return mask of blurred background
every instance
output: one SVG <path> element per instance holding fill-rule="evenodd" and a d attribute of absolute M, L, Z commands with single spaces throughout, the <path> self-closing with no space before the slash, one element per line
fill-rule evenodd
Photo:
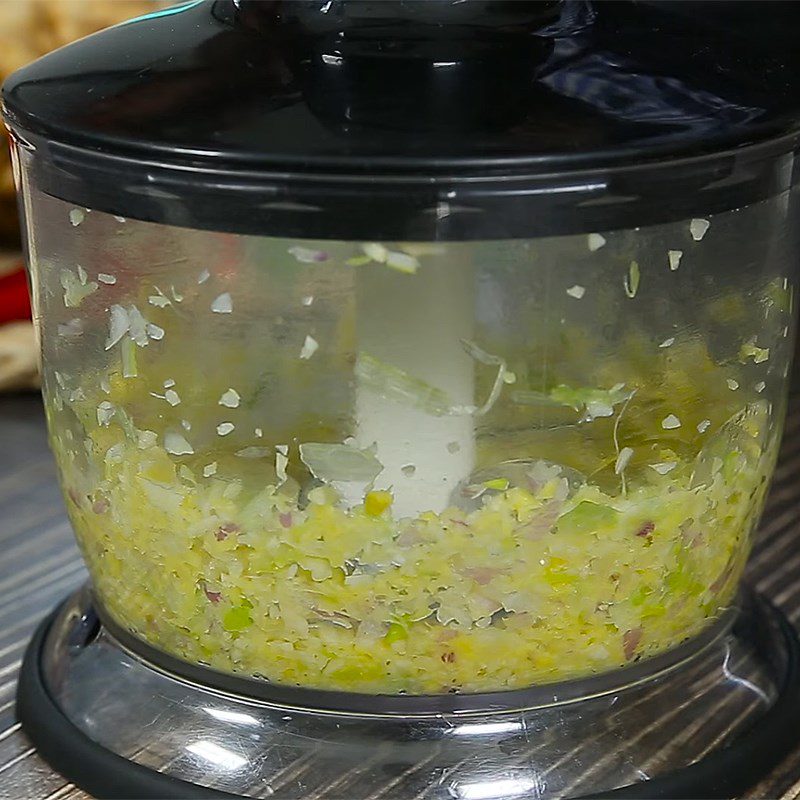
<path fill-rule="evenodd" d="M 101 29 L 170 4 L 165 0 L 40 0 L 0 0 L 0 83 L 16 69 L 44 54 Z M 0 143 L 0 391 L 38 389 L 35 340 L 31 322 L 26 278 L 24 274 L 12 171 L 5 128 Z"/>

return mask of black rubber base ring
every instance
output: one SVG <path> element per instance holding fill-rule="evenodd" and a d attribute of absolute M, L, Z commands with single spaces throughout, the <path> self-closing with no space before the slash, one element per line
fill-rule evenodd
<path fill-rule="evenodd" d="M 46 635 L 58 612 L 58 607 L 37 629 L 27 648 L 19 676 L 16 707 L 21 727 L 44 759 L 67 779 L 95 797 L 111 800 L 125 800 L 129 798 L 183 800 L 205 800 L 211 798 L 235 798 L 240 796 L 190 783 L 135 763 L 106 749 L 92 740 L 68 719 L 50 696 L 41 673 L 41 655 Z M 592 795 L 586 795 L 581 799 L 620 798 L 687 800 L 736 797 L 763 777 L 787 755 L 800 740 L 800 643 L 797 632 L 782 613 L 760 596 L 756 601 L 769 606 L 779 625 L 787 653 L 785 682 L 773 706 L 731 744 L 696 763 L 660 777 Z"/>

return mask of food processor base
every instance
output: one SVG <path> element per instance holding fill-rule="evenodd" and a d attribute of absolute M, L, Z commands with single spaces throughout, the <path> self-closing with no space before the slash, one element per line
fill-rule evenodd
<path fill-rule="evenodd" d="M 293 689 L 270 698 L 267 685 L 254 697 L 253 682 L 195 667 L 188 671 L 130 636 L 100 622 L 87 586 L 64 601 L 40 626 L 29 645 L 20 675 L 16 709 L 24 730 L 44 758 L 67 778 L 97 797 L 190 798 L 242 796 L 256 798 L 473 800 L 573 797 L 706 798 L 736 796 L 769 770 L 800 739 L 800 643 L 793 627 L 778 609 L 757 594 L 743 593 L 732 610 L 709 630 L 671 653 L 607 675 L 515 692 L 441 697 L 438 710 L 413 697 L 374 698 L 374 709 L 350 712 L 325 708 L 332 693 Z"/>

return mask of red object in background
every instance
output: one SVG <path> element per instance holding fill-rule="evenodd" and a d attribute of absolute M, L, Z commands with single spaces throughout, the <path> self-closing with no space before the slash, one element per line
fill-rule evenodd
<path fill-rule="evenodd" d="M 7 274 L 0 275 L 0 324 L 12 321 L 28 319 L 32 316 L 26 274 L 24 268 L 20 268 Z"/>

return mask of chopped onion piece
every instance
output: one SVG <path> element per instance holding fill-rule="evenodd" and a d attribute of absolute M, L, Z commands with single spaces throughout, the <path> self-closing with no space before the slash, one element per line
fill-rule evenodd
<path fill-rule="evenodd" d="M 163 308 L 167 306 L 172 305 L 171 301 L 166 297 L 162 295 L 153 295 L 148 297 L 148 302 L 152 305 L 158 307 Z"/>
<path fill-rule="evenodd" d="M 310 306 L 313 304 L 314 300 L 314 296 L 310 295 L 308 296 L 304 296 L 301 301 L 303 306 Z"/>
<path fill-rule="evenodd" d="M 88 276 L 87 272 L 82 266 L 78 265 L 76 270 L 80 284 L 85 286 L 87 282 Z"/>
<path fill-rule="evenodd" d="M 581 299 L 584 295 L 586 290 L 584 286 L 576 284 L 566 290 L 566 294 L 576 299 Z"/>
<path fill-rule="evenodd" d="M 766 385 L 764 381 L 759 381 L 759 382 L 755 384 L 754 388 L 757 393 L 761 393 L 765 389 Z"/>
<path fill-rule="evenodd" d="M 69 213 L 69 219 L 72 226 L 75 227 L 79 226 L 85 219 L 85 214 L 83 210 L 76 208 L 72 208 Z"/>
<path fill-rule="evenodd" d="M 606 244 L 606 240 L 601 234 L 595 233 L 590 233 L 587 238 L 588 248 L 591 252 L 595 252 L 601 248 Z"/>
<path fill-rule="evenodd" d="M 692 237 L 694 241 L 701 241 L 710 227 L 710 221 L 702 218 L 696 218 L 691 220 L 689 228 Z"/>
<path fill-rule="evenodd" d="M 288 253 L 292 255 L 299 263 L 317 263 L 326 261 L 329 257 L 329 253 L 322 251 L 299 246 L 288 247 Z"/>
<path fill-rule="evenodd" d="M 223 393 L 218 402 L 218 404 L 229 408 L 237 408 L 240 404 L 241 397 L 236 390 L 232 388 L 230 388 Z"/>
<path fill-rule="evenodd" d="M 319 348 L 318 342 L 310 335 L 306 335 L 304 342 L 299 355 L 300 359 L 306 360 L 310 359 Z"/>
<path fill-rule="evenodd" d="M 661 462 L 649 465 L 651 468 L 655 470 L 659 475 L 665 475 L 671 471 L 677 466 L 677 462 L 671 461 L 673 462 Z"/>
<path fill-rule="evenodd" d="M 739 386 L 739 385 L 738 381 L 728 378 L 730 379 L 726 379 L 726 382 L 729 389 L 733 391 L 738 390 Z"/>
<path fill-rule="evenodd" d="M 360 450 L 343 444 L 321 443 L 304 443 L 299 446 L 301 459 L 315 477 L 324 482 L 337 481 L 350 481 L 369 482 L 375 479 L 384 468 L 371 450 Z"/>
<path fill-rule="evenodd" d="M 288 458 L 284 453 L 276 452 L 275 459 L 276 475 L 280 484 L 284 484 L 287 479 L 287 474 L 286 469 L 288 465 Z"/>
<path fill-rule="evenodd" d="M 659 348 L 667 348 L 671 346 L 675 342 L 675 338 L 674 337 L 670 337 L 666 339 L 659 345 Z"/>
<path fill-rule="evenodd" d="M 209 464 L 205 465 L 202 473 L 204 477 L 210 477 L 217 473 L 217 462 L 215 461 Z"/>
<path fill-rule="evenodd" d="M 223 422 L 218 424 L 216 428 L 218 435 L 223 436 L 230 434 L 235 428 L 234 424 L 230 422 Z"/>
<path fill-rule="evenodd" d="M 75 338 L 83 334 L 83 321 L 79 318 L 74 318 L 65 323 L 57 325 L 58 335 L 67 338 Z"/>
<path fill-rule="evenodd" d="M 275 450 L 288 457 L 289 446 L 285 444 L 275 444 Z"/>
<path fill-rule="evenodd" d="M 164 329 L 157 325 L 148 322 L 146 326 L 146 330 L 149 337 L 154 340 L 159 341 L 164 337 L 165 333 Z"/>
<path fill-rule="evenodd" d="M 242 458 L 255 459 L 267 457 L 271 454 L 271 449 L 267 447 L 249 446 L 235 452 L 235 455 Z"/>
<path fill-rule="evenodd" d="M 109 424 L 115 413 L 115 406 L 109 401 L 102 401 L 97 408 L 97 420 L 99 425 L 106 426 Z"/>
<path fill-rule="evenodd" d="M 174 387 L 177 383 L 172 379 L 168 379 L 163 382 L 163 387 L 166 389 Z"/>
<path fill-rule="evenodd" d="M 76 307 L 80 306 L 84 299 L 96 291 L 100 286 L 94 281 L 88 283 L 82 282 L 77 275 L 68 269 L 62 269 L 60 275 L 60 281 L 64 291 L 63 302 L 66 307 Z"/>
<path fill-rule="evenodd" d="M 620 475 L 626 468 L 634 452 L 633 448 L 627 447 L 623 447 L 620 451 L 617 457 L 614 470 L 616 475 Z"/>
<path fill-rule="evenodd" d="M 679 268 L 680 262 L 684 251 L 678 250 L 668 250 L 668 259 L 669 267 L 671 271 L 675 271 Z"/>
<path fill-rule="evenodd" d="M 226 292 L 215 298 L 211 305 L 212 312 L 217 313 L 232 313 L 233 309 L 231 294 Z"/>
<path fill-rule="evenodd" d="M 206 282 L 210 277 L 210 273 L 208 269 L 203 269 L 198 276 L 197 281 L 198 284 L 202 284 Z"/>
<path fill-rule="evenodd" d="M 710 419 L 703 419 L 697 426 L 697 431 L 702 434 L 710 427 L 711 423 Z"/>
<path fill-rule="evenodd" d="M 263 436 L 263 430 L 259 427 L 254 428 L 254 433 L 257 438 L 262 438 Z"/>
<path fill-rule="evenodd" d="M 180 397 L 177 392 L 173 389 L 168 389 L 165 393 L 164 398 L 172 407 L 177 406 L 181 401 Z"/>
<path fill-rule="evenodd" d="M 102 283 L 108 285 L 113 285 L 117 283 L 117 279 L 114 275 L 106 273 L 98 273 L 97 279 Z"/>
<path fill-rule="evenodd" d="M 131 305 L 127 308 L 129 323 L 129 329 L 128 333 L 131 338 L 138 346 L 143 347 L 148 344 L 147 327 L 147 322 L 143 316 L 135 305 Z"/>
<path fill-rule="evenodd" d="M 670 414 L 662 420 L 661 425 L 663 429 L 667 430 L 676 429 L 681 427 L 681 423 L 678 417 L 673 414 Z"/>
<path fill-rule="evenodd" d="M 105 344 L 105 350 L 108 350 L 120 341 L 128 331 L 130 326 L 130 322 L 127 311 L 121 306 L 115 304 L 110 307 L 110 326 L 109 335 Z"/>
<path fill-rule="evenodd" d="M 147 449 L 156 445 L 158 437 L 154 431 L 146 430 L 142 430 L 137 432 L 137 446 L 141 449 Z"/>
<path fill-rule="evenodd" d="M 167 452 L 173 455 L 184 455 L 193 454 L 194 450 L 181 433 L 174 431 L 167 431 L 164 438 L 164 446 Z"/>

